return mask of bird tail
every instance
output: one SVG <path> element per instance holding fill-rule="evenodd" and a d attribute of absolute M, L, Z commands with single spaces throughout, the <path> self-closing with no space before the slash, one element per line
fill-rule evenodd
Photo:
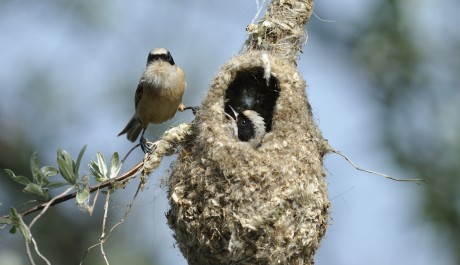
<path fill-rule="evenodd" d="M 127 138 L 132 142 L 134 142 L 138 137 L 142 129 L 142 125 L 137 116 L 138 115 L 134 115 L 125 127 L 118 135 L 119 136 L 123 135 L 123 134 L 127 133 Z"/>

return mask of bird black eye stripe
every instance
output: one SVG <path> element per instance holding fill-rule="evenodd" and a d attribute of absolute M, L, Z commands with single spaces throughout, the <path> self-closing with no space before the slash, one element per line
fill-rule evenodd
<path fill-rule="evenodd" d="M 168 62 L 172 65 L 174 65 L 175 64 L 173 59 L 169 52 L 166 54 L 149 54 L 147 62 L 148 64 L 153 62 L 156 61 L 163 61 Z"/>

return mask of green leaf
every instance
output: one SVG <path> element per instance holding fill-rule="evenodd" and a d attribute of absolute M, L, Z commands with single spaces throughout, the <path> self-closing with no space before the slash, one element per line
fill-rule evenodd
<path fill-rule="evenodd" d="M 78 191 L 76 196 L 76 200 L 79 205 L 85 205 L 89 202 L 89 198 L 90 194 L 89 190 L 86 186 L 84 189 Z"/>
<path fill-rule="evenodd" d="M 21 234 L 22 234 L 28 244 L 30 242 L 32 238 L 30 232 L 28 228 L 22 220 L 22 218 L 15 208 L 10 208 L 10 215 L 9 213 L 10 220 L 10 224 L 12 224 L 12 228 L 10 229 L 10 233 L 16 233 L 18 229 L 19 230 Z"/>
<path fill-rule="evenodd" d="M 79 175 L 78 172 L 81 161 L 81 160 L 86 149 L 87 145 L 84 145 L 80 152 L 76 161 L 76 162 L 74 170 L 74 174 L 77 176 Z"/>
<path fill-rule="evenodd" d="M 97 181 L 102 182 L 107 180 L 107 167 L 105 163 L 105 160 L 101 152 L 98 151 L 97 154 L 97 163 L 94 159 L 90 162 L 89 166 L 93 176 L 94 176 Z"/>
<path fill-rule="evenodd" d="M 57 161 L 59 169 L 60 174 L 64 177 L 65 180 L 72 184 L 76 184 L 77 177 L 74 173 L 74 161 L 66 151 L 61 149 L 58 149 Z"/>
<path fill-rule="evenodd" d="M 33 178 L 35 183 L 38 183 L 38 178 L 39 164 L 37 152 L 34 152 L 31 157 L 30 162 L 30 166 Z"/>
<path fill-rule="evenodd" d="M 5 169 L 5 172 L 16 182 L 23 185 L 26 185 L 30 183 L 30 180 L 27 178 L 23 176 L 16 176 L 14 172 L 8 169 Z"/>
<path fill-rule="evenodd" d="M 58 170 L 51 166 L 45 166 L 41 168 L 40 169 L 38 172 L 36 185 L 37 184 L 43 186 L 49 183 L 48 177 L 57 175 L 58 174 Z"/>
<path fill-rule="evenodd" d="M 50 182 L 43 186 L 43 187 L 48 189 L 52 189 L 61 187 L 66 186 L 71 184 L 67 182 Z"/>
<path fill-rule="evenodd" d="M 40 168 L 39 172 L 46 178 L 57 175 L 60 172 L 57 169 L 51 166 L 45 166 L 41 168 Z"/>
<path fill-rule="evenodd" d="M 97 163 L 99 167 L 101 173 L 106 179 L 107 173 L 107 168 L 106 164 L 105 159 L 102 153 L 98 151 L 96 155 L 97 155 L 97 159 L 98 161 Z"/>
<path fill-rule="evenodd" d="M 33 183 L 30 183 L 22 190 L 26 193 L 33 194 L 37 195 L 46 199 L 48 199 L 48 195 L 47 190 L 43 188 L 37 184 Z"/>
<path fill-rule="evenodd" d="M 16 209 L 12 207 L 11 206 L 9 217 L 10 217 L 10 221 L 13 226 L 10 230 L 10 233 L 15 234 L 17 230 L 17 227 L 19 227 L 21 223 L 21 218 Z"/>
<path fill-rule="evenodd" d="M 75 180 L 71 166 L 72 165 L 69 165 L 67 161 L 66 161 L 62 158 L 58 157 L 57 161 L 59 169 L 60 174 L 63 176 L 65 180 L 72 184 L 75 184 Z"/>
<path fill-rule="evenodd" d="M 80 184 L 83 185 L 87 186 L 89 182 L 89 176 L 87 175 L 83 175 L 81 179 L 81 180 Z"/>
<path fill-rule="evenodd" d="M 0 224 L 12 224 L 12 222 L 11 218 L 8 218 L 0 217 Z"/>
<path fill-rule="evenodd" d="M 110 164 L 110 172 L 108 177 L 111 179 L 112 178 L 116 177 L 119 172 L 121 168 L 121 164 L 119 161 L 119 157 L 117 152 L 115 152 L 112 156 Z"/>
<path fill-rule="evenodd" d="M 98 165 L 95 161 L 91 161 L 89 165 L 90 170 L 92 174 L 95 178 L 97 181 L 102 182 L 108 179 L 100 172 L 100 169 Z"/>
<path fill-rule="evenodd" d="M 32 235 L 31 235 L 30 231 L 24 222 L 21 222 L 18 228 L 19 228 L 20 233 L 22 234 L 24 238 L 27 243 L 30 243 L 32 239 Z"/>

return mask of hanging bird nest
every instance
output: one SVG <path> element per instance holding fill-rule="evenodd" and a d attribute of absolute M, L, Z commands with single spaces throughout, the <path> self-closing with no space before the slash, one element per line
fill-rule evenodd
<path fill-rule="evenodd" d="M 169 186 L 169 199 L 171 208 L 167 215 L 169 224 L 180 248 L 189 264 L 312 264 L 314 255 L 328 224 L 329 205 L 322 161 L 328 147 L 313 119 L 311 108 L 305 94 L 306 84 L 292 62 L 272 55 L 266 52 L 254 50 L 234 57 L 223 67 L 211 84 L 210 90 L 192 126 L 195 135 L 185 144 L 173 168 Z M 265 120 L 267 132 L 258 148 L 253 147 L 235 137 L 225 114 L 230 106 L 238 110 L 251 109 L 257 111 Z"/>

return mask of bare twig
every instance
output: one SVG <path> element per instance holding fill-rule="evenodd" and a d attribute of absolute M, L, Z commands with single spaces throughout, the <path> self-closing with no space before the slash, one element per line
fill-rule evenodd
<path fill-rule="evenodd" d="M 58 198 L 64 196 L 68 193 L 74 188 L 70 187 L 58 196 L 52 199 L 48 202 L 46 204 L 43 208 L 43 209 L 31 222 L 28 226 L 23 223 L 24 227 L 26 227 L 27 231 L 28 232 L 35 251 L 38 256 L 48 265 L 51 265 L 50 261 L 39 251 L 38 246 L 38 245 L 32 235 L 31 231 L 30 231 L 32 227 L 45 213 L 51 204 Z M 35 264 L 32 253 L 31 253 L 29 245 L 30 242 L 27 241 L 27 238 L 25 238 L 26 252 L 30 262 L 34 265 Z M 21 222 L 23 222 L 22 220 L 21 218 Z"/>
<path fill-rule="evenodd" d="M 99 242 L 95 244 L 89 247 L 88 247 L 83 256 L 79 264 L 80 265 L 82 265 L 84 260 L 89 252 L 94 248 L 100 245 L 102 243 L 100 242 Z"/>
<path fill-rule="evenodd" d="M 34 249 L 37 254 L 47 265 L 51 265 L 51 262 L 43 255 L 41 253 L 38 248 L 38 246 L 34 238 L 32 236 L 31 238 L 32 242 L 34 247 Z"/>
<path fill-rule="evenodd" d="M 72 189 L 73 191 L 73 187 L 69 187 L 69 188 L 64 191 L 64 192 L 48 201 L 44 207 L 43 208 L 41 212 L 33 219 L 29 225 L 29 229 L 31 229 L 34 224 L 42 217 L 47 210 L 53 203 L 56 200 L 60 197 L 62 197 L 69 193 Z"/>
<path fill-rule="evenodd" d="M 89 206 L 88 211 L 90 216 L 91 216 L 94 210 L 94 208 L 96 204 L 100 189 L 99 188 L 96 192 L 96 193 L 94 197 L 93 202 L 91 206 Z"/>
<path fill-rule="evenodd" d="M 36 263 L 34 261 L 32 254 L 30 250 L 29 243 L 26 241 L 28 240 L 24 240 L 26 251 L 26 255 L 27 253 L 28 258 L 32 265 L 36 265 Z"/>
<path fill-rule="evenodd" d="M 111 192 L 110 189 L 107 193 L 107 194 L 104 206 L 104 214 L 103 218 L 102 231 L 101 236 L 99 240 L 100 241 L 100 245 L 101 253 L 103 257 L 106 264 L 107 265 L 109 265 L 109 263 L 106 255 L 104 249 L 104 244 L 106 239 L 105 232 L 106 225 L 108 213 L 108 208 L 110 197 Z"/>
<path fill-rule="evenodd" d="M 114 225 L 109 231 L 107 234 L 106 238 L 108 238 L 115 229 L 117 227 L 123 223 L 124 223 L 127 217 L 130 212 L 135 200 L 138 195 L 140 190 L 141 190 L 142 182 L 141 182 L 138 187 L 130 203 L 127 205 L 126 210 L 123 217 L 119 221 L 119 222 Z"/>
<path fill-rule="evenodd" d="M 136 145 L 128 151 L 128 152 L 121 161 L 121 163 L 124 163 L 125 161 L 131 153 L 133 151 L 138 147 L 140 146 L 140 143 Z"/>
<path fill-rule="evenodd" d="M 30 243 L 25 235 L 24 238 L 25 245 L 26 251 L 26 253 L 32 265 L 34 265 L 36 264 L 34 260 L 33 255 L 30 249 L 29 244 L 32 242 L 34 249 L 37 254 L 47 265 L 51 265 L 51 264 L 47 258 L 43 255 L 41 253 L 38 248 L 38 246 L 35 240 L 32 235 L 31 230 L 30 232 L 30 227 L 28 226 L 24 223 L 22 217 L 20 220 L 21 224 L 26 230 L 27 233 L 30 238 L 30 239 Z"/>
<path fill-rule="evenodd" d="M 108 260 L 106 258 L 105 253 L 103 249 L 103 244 L 109 237 L 114 230 L 120 225 L 125 222 L 126 219 L 131 210 L 133 204 L 141 189 L 141 187 L 142 183 L 140 183 L 130 203 L 127 205 L 126 210 L 123 217 L 113 226 L 112 227 L 107 234 L 104 233 L 106 225 L 105 224 L 107 217 L 108 199 L 106 199 L 106 203 L 104 206 L 104 215 L 103 228 L 103 232 L 100 238 L 99 242 L 89 247 L 85 252 L 80 263 L 80 265 L 82 265 L 84 260 L 89 252 L 94 248 L 98 246 L 101 246 L 101 251 L 104 258 L 106 262 L 106 264 L 108 264 Z"/>
<path fill-rule="evenodd" d="M 419 186 L 421 183 L 426 181 L 423 179 L 401 179 L 397 178 L 381 173 L 375 171 L 369 170 L 362 168 L 357 165 L 350 159 L 339 151 L 331 147 L 330 146 L 330 151 L 342 157 L 346 160 L 357 170 L 381 176 L 395 181 L 406 182 L 414 182 L 418 184 Z"/>

